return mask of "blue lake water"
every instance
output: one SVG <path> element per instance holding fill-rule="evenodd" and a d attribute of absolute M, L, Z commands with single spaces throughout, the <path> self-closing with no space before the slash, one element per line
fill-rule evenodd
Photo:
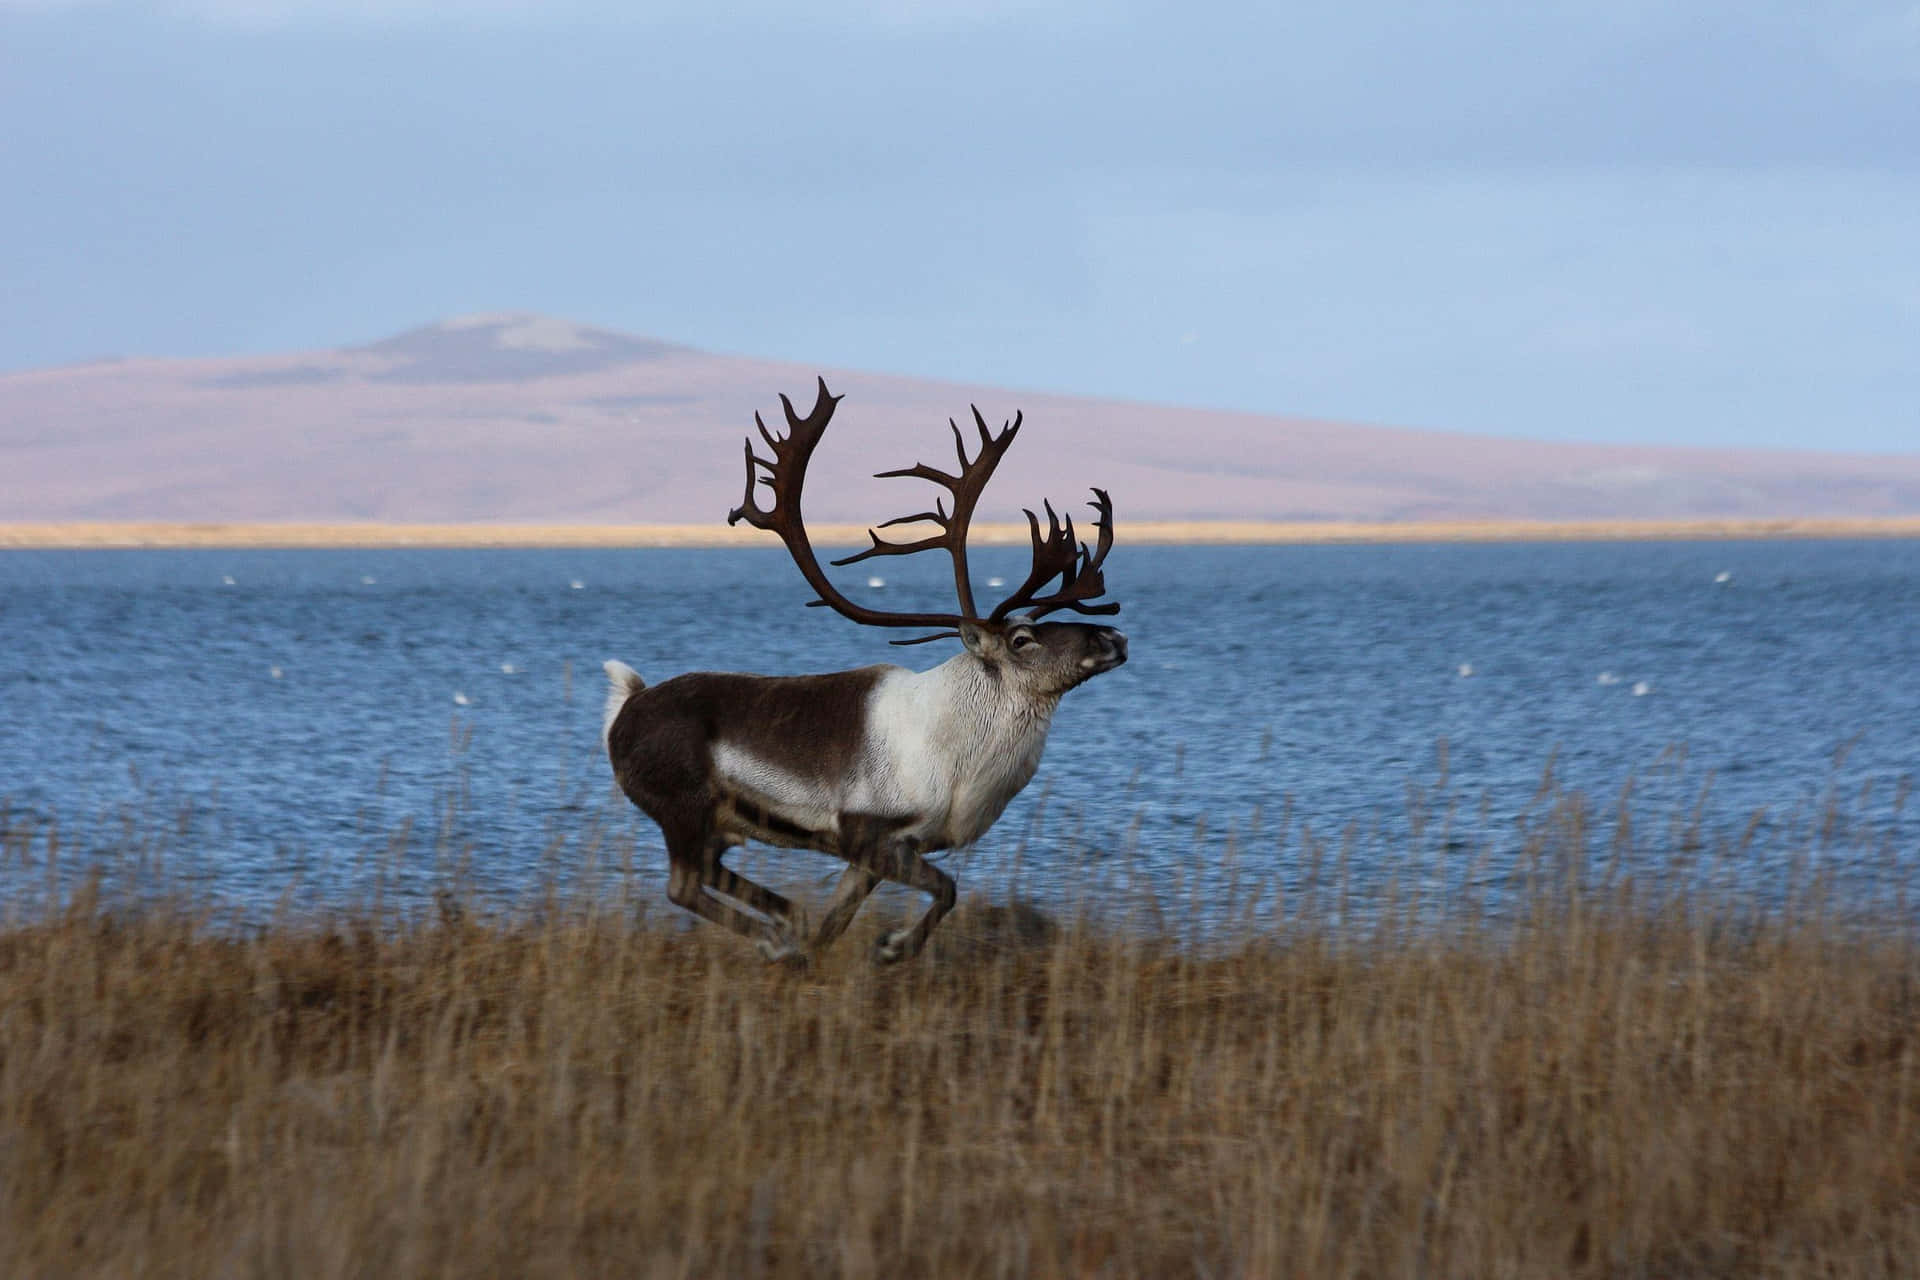
<path fill-rule="evenodd" d="M 977 848 L 949 859 L 965 890 L 1061 891 L 1096 867 L 1157 892 L 1220 900 L 1232 874 L 1295 888 L 1319 841 L 1344 846 L 1357 882 L 1449 886 L 1510 868 L 1543 810 L 1542 782 L 1587 795 L 1608 830 L 1627 783 L 1634 831 L 1619 856 L 1658 862 L 1680 841 L 1734 848 L 1732 875 L 1759 891 L 1807 855 L 1877 867 L 1868 891 L 1894 893 L 1920 858 L 1920 807 L 1905 800 L 1920 744 L 1920 542 L 1874 541 L 1261 548 L 1116 548 L 1108 571 L 1133 659 L 1065 699 L 1039 776 Z M 954 642 L 904 649 L 820 609 L 779 550 L 0 552 L 0 786 L 10 838 L 0 888 L 15 903 L 79 865 L 165 863 L 171 880 L 224 905 L 326 908 L 369 891 L 415 894 L 455 867 L 481 892 L 509 900 L 624 866 L 654 884 L 664 868 L 656 830 L 614 793 L 598 740 L 603 658 L 621 657 L 653 682 L 692 668 L 804 673 L 887 660 L 927 667 L 956 651 Z M 850 574 L 848 591 L 891 608 L 948 608 L 942 565 L 886 562 L 884 591 Z M 766 853 L 752 860 L 769 882 L 804 891 L 834 869 L 814 855 Z M 1024 577 L 1025 551 L 977 553 L 975 579 Z M 62 852 L 50 870 L 43 843 L 52 823 Z"/>

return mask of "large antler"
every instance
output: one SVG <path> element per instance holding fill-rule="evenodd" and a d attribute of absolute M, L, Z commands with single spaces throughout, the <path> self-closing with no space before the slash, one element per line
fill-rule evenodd
<path fill-rule="evenodd" d="M 1113 543 L 1112 503 L 1106 491 L 1094 487 L 1097 537 L 1095 550 L 1091 554 L 1083 543 L 1077 543 L 1071 515 L 1063 523 L 1048 503 L 1042 503 L 1048 518 L 1048 532 L 1043 537 L 1034 511 L 1026 510 L 1032 544 L 1032 568 L 1024 584 L 994 609 L 989 619 L 998 623 L 1018 608 L 1035 618 L 1064 607 L 1086 615 L 1112 615 L 1120 610 L 1118 602 L 1087 603 L 1105 593 L 1102 565 Z M 1034 593 L 1056 578 L 1060 579 L 1060 589 L 1042 597 Z"/>
<path fill-rule="evenodd" d="M 1076 541 L 1071 518 L 1063 525 L 1047 503 L 1048 532 L 1043 538 L 1036 514 L 1027 510 L 1033 547 L 1033 568 L 1024 584 L 983 619 L 975 609 L 968 566 L 966 540 L 972 516 L 985 486 L 1022 425 L 1020 414 L 998 433 L 991 432 L 976 407 L 973 412 L 980 439 L 979 451 L 969 460 L 960 427 L 951 419 L 959 470 L 953 475 L 924 464 L 878 473 L 879 478 L 908 477 L 927 479 L 947 489 L 954 499 L 951 513 L 937 500 L 934 509 L 883 521 L 878 528 L 926 522 L 936 525 L 940 532 L 909 542 L 887 542 L 870 528 L 871 547 L 831 563 L 840 567 L 878 556 L 896 556 L 943 548 L 952 558 L 960 614 L 896 613 L 868 609 L 849 600 L 829 581 L 813 553 L 801 516 L 800 501 L 807 466 L 838 402 L 819 378 L 815 407 L 802 420 L 784 393 L 780 398 L 790 431 L 776 439 L 756 412 L 755 423 L 773 458 L 757 457 L 750 436 L 746 444 L 747 484 L 743 504 L 728 515 L 729 525 L 742 521 L 780 536 L 805 579 L 820 597 L 809 604 L 829 607 L 853 621 L 876 626 L 958 628 L 962 623 L 1000 622 L 1019 607 L 1037 617 L 1064 607 L 1085 614 L 1118 613 L 1119 603 L 1090 604 L 1105 591 L 1101 566 L 1112 544 L 1112 506 L 1105 492 L 1096 488 L 1097 549 L 1092 553 Z M 755 500 L 755 480 L 771 489 L 772 504 L 764 509 Z M 893 644 L 915 644 L 959 633 L 946 631 Z M 1060 589 L 1041 597 L 1034 593 L 1057 578 Z"/>
<path fill-rule="evenodd" d="M 774 532 L 782 539 L 806 581 L 820 597 L 809 605 L 830 607 L 851 620 L 872 626 L 956 627 L 963 622 L 977 621 L 967 600 L 967 614 L 895 613 L 867 609 L 843 596 L 822 571 L 812 549 L 802 520 L 800 501 L 807 465 L 841 397 L 832 396 L 820 377 L 815 405 L 806 418 L 799 418 L 786 394 L 779 397 L 790 429 L 786 437 L 775 438 L 756 411 L 755 424 L 773 455 L 772 460 L 756 457 L 750 436 L 746 442 L 747 482 L 743 504 L 728 514 L 729 525 L 744 519 L 756 528 Z M 755 480 L 771 489 L 772 506 L 762 509 L 755 500 Z M 766 468 L 767 475 L 758 475 L 755 466 Z M 964 574 L 964 549 L 958 571 Z"/>

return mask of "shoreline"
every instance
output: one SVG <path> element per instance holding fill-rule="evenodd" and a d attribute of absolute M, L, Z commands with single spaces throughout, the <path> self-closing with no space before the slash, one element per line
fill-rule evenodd
<path fill-rule="evenodd" d="M 779 545 L 771 535 L 745 526 L 654 524 L 625 525 L 338 522 L 142 522 L 0 522 L 0 550 L 442 548 L 446 549 L 717 548 Z M 1367 522 L 1139 521 L 1120 524 L 1118 539 L 1129 545 L 1295 545 L 1617 541 L 1671 541 L 1920 538 L 1920 517 L 1676 520 Z M 981 523 L 971 531 L 975 546 L 1024 545 L 1029 537 L 1024 524 Z M 822 524 L 811 527 L 812 541 L 824 546 L 858 546 L 867 543 L 866 525 Z"/>

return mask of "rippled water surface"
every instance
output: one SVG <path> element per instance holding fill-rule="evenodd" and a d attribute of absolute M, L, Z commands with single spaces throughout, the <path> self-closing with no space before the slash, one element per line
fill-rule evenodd
<path fill-rule="evenodd" d="M 1920 744 L 1920 542 L 1892 541 L 1272 548 L 1118 548 L 1108 567 L 1133 661 L 1065 699 L 1039 776 L 979 847 L 951 859 L 965 888 L 1063 881 L 1104 865 L 1172 890 L 1218 895 L 1226 861 L 1286 888 L 1321 841 L 1345 846 L 1355 878 L 1456 882 L 1512 863 L 1541 810 L 1543 777 L 1589 796 L 1606 844 L 1626 784 L 1632 836 L 1614 846 L 1625 859 L 1667 857 L 1675 840 L 1724 844 L 1740 859 L 1732 872 L 1762 887 L 1793 857 L 1873 858 L 1896 874 L 1920 861 L 1920 822 L 1904 793 Z M 802 606 L 808 594 L 781 551 L 0 552 L 0 790 L 15 834 L 57 822 L 68 859 L 164 857 L 173 874 L 220 902 L 327 904 L 364 891 L 376 871 L 401 893 L 456 865 L 485 891 L 508 897 L 622 862 L 657 880 L 663 860 L 654 828 L 613 794 L 598 740 L 602 659 L 619 656 L 652 681 L 694 668 L 800 673 L 888 660 L 932 666 L 958 644 L 891 650 L 884 635 Z M 886 588 L 848 587 L 886 608 L 946 608 L 940 565 L 886 564 Z M 806 885 L 831 869 L 810 854 L 758 858 L 770 881 Z M 18 896 L 48 871 L 16 838 L 0 890 Z M 1024 576 L 1024 551 L 978 554 L 975 578 Z"/>

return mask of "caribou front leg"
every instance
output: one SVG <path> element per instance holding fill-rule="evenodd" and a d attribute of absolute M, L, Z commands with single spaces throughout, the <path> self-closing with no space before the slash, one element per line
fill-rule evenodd
<path fill-rule="evenodd" d="M 933 929 L 955 904 L 958 892 L 952 878 L 926 861 L 920 854 L 921 841 L 901 831 L 898 820 L 868 818 L 852 821 L 842 818 L 842 832 L 848 838 L 842 854 L 856 869 L 864 869 L 869 876 L 899 883 L 928 894 L 934 902 L 914 925 L 886 932 L 875 942 L 874 957 L 876 964 L 892 964 L 918 956 Z M 849 879 L 843 875 L 840 890 L 835 893 L 835 907 L 841 906 L 842 896 L 850 896 Z"/>
<path fill-rule="evenodd" d="M 955 880 L 923 859 L 910 841 L 902 840 L 884 856 L 892 865 L 885 877 L 929 894 L 934 901 L 915 925 L 886 932 L 876 942 L 874 956 L 876 963 L 890 964 L 915 957 L 920 953 L 933 929 L 954 906 L 957 898 Z"/>
<path fill-rule="evenodd" d="M 810 950 L 817 953 L 831 944 L 843 933 L 881 878 L 863 865 L 851 864 L 843 870 L 820 924 L 810 943 Z"/>

